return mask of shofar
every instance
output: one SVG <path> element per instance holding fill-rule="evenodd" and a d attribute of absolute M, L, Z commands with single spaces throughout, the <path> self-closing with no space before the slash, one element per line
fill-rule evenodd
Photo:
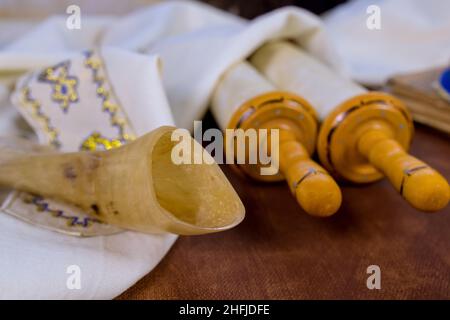
<path fill-rule="evenodd" d="M 274 175 L 262 175 L 260 169 L 265 166 L 260 162 L 253 164 L 239 164 L 238 167 L 246 174 L 256 179 L 264 181 L 276 181 L 286 179 L 292 192 L 300 205 L 307 213 L 316 216 L 328 216 L 333 214 L 339 209 L 342 199 L 339 187 L 330 175 L 319 165 L 310 159 L 310 155 L 314 152 L 317 133 L 317 124 L 315 112 L 306 101 L 291 93 L 279 91 L 261 75 L 248 62 L 241 62 L 232 67 L 221 77 L 212 97 L 212 112 L 222 130 L 227 129 L 256 129 L 279 130 L 279 142 L 278 147 L 279 155 L 269 149 L 273 142 L 268 143 L 270 156 L 279 158 L 280 172 Z M 248 146 L 248 150 L 256 150 L 254 146 Z M 261 140 L 256 147 L 261 147 Z"/>
<path fill-rule="evenodd" d="M 75 204 L 104 222 L 132 230 L 151 233 L 166 232 L 189 235 L 209 233 L 229 229 L 240 223 L 244 217 L 244 208 L 238 196 L 216 163 L 210 164 L 185 164 L 177 165 L 172 162 L 171 153 L 175 142 L 170 140 L 174 127 L 161 127 L 122 147 L 105 151 L 66 153 L 59 153 L 52 151 L 42 151 L 42 147 L 25 145 L 20 151 L 5 140 L 0 141 L 0 184 L 48 197 L 62 200 Z M 191 152 L 203 151 L 202 147 L 197 147 Z M 197 142 L 189 137 L 191 145 Z"/>
<path fill-rule="evenodd" d="M 394 186 L 408 202 L 418 209 L 425 211 L 436 211 L 445 207 L 449 201 L 450 189 L 446 179 L 423 162 L 407 154 L 413 131 L 412 118 L 403 103 L 394 97 L 384 93 L 370 92 L 353 82 L 334 73 L 326 66 L 296 46 L 287 42 L 273 42 L 262 47 L 250 58 L 253 65 L 274 84 L 281 88 L 295 93 L 311 102 L 318 112 L 323 123 L 319 132 L 318 151 L 322 164 L 330 171 L 348 180 L 359 183 L 376 181 L 386 175 Z"/>

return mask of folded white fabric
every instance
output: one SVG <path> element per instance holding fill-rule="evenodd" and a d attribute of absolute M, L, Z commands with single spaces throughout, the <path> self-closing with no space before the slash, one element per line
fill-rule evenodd
<path fill-rule="evenodd" d="M 91 49 L 98 44 L 98 41 L 105 28 L 113 22 L 114 18 L 101 17 L 83 18 L 82 29 L 67 29 L 66 22 L 67 17 L 59 16 L 55 16 L 50 18 L 34 27 L 28 32 L 13 41 L 2 45 L 0 55 L 0 71 L 16 71 L 20 70 L 25 71 L 46 67 L 61 61 L 77 54 L 81 51 Z"/>
<path fill-rule="evenodd" d="M 148 54 L 159 54 L 163 63 L 163 82 L 177 126 L 192 129 L 192 121 L 201 118 L 207 108 L 210 96 L 220 76 L 233 64 L 247 57 L 265 42 L 281 38 L 291 39 L 321 60 L 340 72 L 344 72 L 342 65 L 333 49 L 320 21 L 316 16 L 302 9 L 291 7 L 282 8 L 249 22 L 234 15 L 197 2 L 189 1 L 170 1 L 140 10 L 121 19 L 103 18 L 98 20 L 93 18 L 83 20 L 82 30 L 67 30 L 63 16 L 50 19 L 19 40 L 5 47 L 0 54 L 0 70 L 15 70 L 23 68 L 43 67 L 51 63 L 56 63 L 62 59 L 94 45 L 111 46 Z M 46 39 L 39 42 L 38 38 Z"/>
<path fill-rule="evenodd" d="M 109 299 L 118 295 L 155 267 L 177 238 L 174 234 L 148 235 L 133 232 L 127 232 L 102 224 L 86 215 L 76 207 L 24 193 L 12 192 L 4 204 L 0 216 L 0 299 Z M 172 125 L 173 121 L 161 83 L 159 60 L 156 56 L 142 55 L 113 48 L 104 47 L 98 50 L 71 54 L 71 58 L 61 61 L 57 64 L 25 75 L 17 83 L 12 100 L 17 109 L 33 129 L 41 143 L 53 145 L 62 151 L 99 150 L 119 145 L 162 125 Z M 3 135 L 20 134 L 21 130 L 13 131 L 12 116 L 0 119 L 9 123 L 0 125 Z M 81 276 L 77 285 L 69 285 L 74 272 Z M 3 99 L 2 111 L 6 114 L 10 107 Z M 64 234 L 35 227 L 37 225 L 60 231 Z M 83 238 L 70 236 L 70 233 L 96 237 Z M 10 215 L 32 223 L 26 223 Z"/>
<path fill-rule="evenodd" d="M 423 1 L 419 0 L 359 0 L 347 3 L 334 9 L 324 16 L 324 22 L 340 55 L 349 67 L 350 75 L 359 82 L 370 85 L 382 85 L 392 74 L 413 72 L 435 67 L 448 65 L 450 61 L 450 2 L 438 0 Z M 366 25 L 366 21 L 374 12 L 366 9 L 374 5 L 379 7 L 380 29 L 369 29 Z"/>
<path fill-rule="evenodd" d="M 163 63 L 163 81 L 177 125 L 192 130 L 192 121 L 201 119 L 207 107 L 213 90 L 221 75 L 234 64 L 245 59 L 263 44 L 269 41 L 282 38 L 291 39 L 321 60 L 341 73 L 343 70 L 318 18 L 305 10 L 292 7 L 283 8 L 262 16 L 249 22 L 233 15 L 196 2 L 186 1 L 177 1 L 155 6 L 128 16 L 114 24 L 106 30 L 101 41 L 104 45 L 116 46 L 141 52 L 159 54 Z"/>

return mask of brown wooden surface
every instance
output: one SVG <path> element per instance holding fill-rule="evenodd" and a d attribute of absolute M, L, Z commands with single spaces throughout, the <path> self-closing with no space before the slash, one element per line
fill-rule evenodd
<path fill-rule="evenodd" d="M 427 214 L 414 210 L 396 193 L 391 185 L 385 180 L 365 186 L 343 185 L 343 206 L 333 218 L 319 219 L 307 216 L 297 205 L 285 184 L 262 184 L 240 177 L 227 167 L 223 166 L 225 172 L 241 197 L 246 207 L 246 218 L 242 224 L 230 231 L 211 235 L 191 237 L 180 237 L 169 253 L 153 271 L 118 298 L 123 299 L 359 299 L 450 298 L 450 207 L 436 214 Z M 449 180 L 450 176 L 450 138 L 424 126 L 418 126 L 411 152 L 436 168 Z M 373 264 L 381 267 L 381 290 L 368 290 L 366 286 L 367 267 Z"/>

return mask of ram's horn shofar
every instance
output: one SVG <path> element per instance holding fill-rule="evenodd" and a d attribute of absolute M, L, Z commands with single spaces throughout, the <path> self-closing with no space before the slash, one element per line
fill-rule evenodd
<path fill-rule="evenodd" d="M 235 191 L 217 164 L 174 164 L 171 157 L 172 147 L 176 144 L 170 139 L 174 127 L 161 127 L 122 147 L 105 151 L 60 153 L 37 146 L 22 144 L 20 148 L 15 148 L 9 139 L 0 140 L 0 184 L 47 197 L 62 200 L 76 205 L 105 222 L 127 229 L 150 233 L 169 232 L 188 235 L 209 233 L 229 229 L 241 222 L 244 217 L 244 207 Z M 192 148 L 192 153 L 196 151 L 203 148 Z"/>

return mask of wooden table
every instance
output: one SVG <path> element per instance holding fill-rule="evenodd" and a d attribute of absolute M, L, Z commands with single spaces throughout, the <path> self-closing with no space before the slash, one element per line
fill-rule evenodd
<path fill-rule="evenodd" d="M 169 253 L 153 271 L 120 296 L 119 299 L 405 299 L 426 299 L 430 298 L 450 299 L 450 206 L 437 214 L 422 213 L 410 207 L 386 180 L 363 186 L 342 184 L 343 203 L 339 212 L 333 218 L 321 219 L 308 216 L 299 207 L 284 183 L 266 184 L 255 182 L 239 176 L 226 166 L 221 166 L 239 194 L 246 208 L 246 218 L 242 224 L 227 232 L 203 236 L 180 237 Z M 412 153 L 426 161 L 450 180 L 450 140 L 448 136 L 418 125 L 412 147 Z M 381 290 L 369 290 L 366 285 L 367 269 L 371 265 L 378 265 L 381 269 Z"/>

